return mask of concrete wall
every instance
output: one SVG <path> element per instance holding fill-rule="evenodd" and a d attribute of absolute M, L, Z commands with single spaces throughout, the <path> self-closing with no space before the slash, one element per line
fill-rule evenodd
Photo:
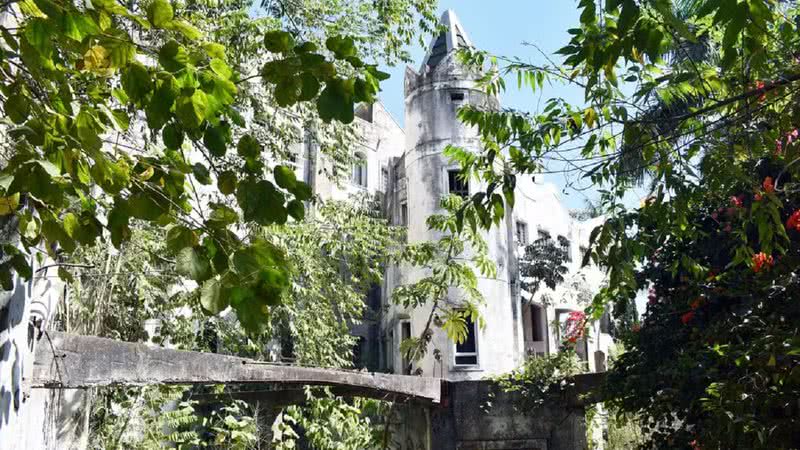
<path fill-rule="evenodd" d="M 414 425 L 403 428 L 394 428 L 393 442 L 395 450 L 580 450 L 587 449 L 585 413 L 584 407 L 566 399 L 558 399 L 535 410 L 521 410 L 516 394 L 506 393 L 490 381 L 462 381 L 449 384 L 448 400 L 440 406 L 428 407 L 416 405 L 401 406 L 403 411 L 400 416 L 409 418 Z M 428 428 L 424 427 L 426 420 Z"/>

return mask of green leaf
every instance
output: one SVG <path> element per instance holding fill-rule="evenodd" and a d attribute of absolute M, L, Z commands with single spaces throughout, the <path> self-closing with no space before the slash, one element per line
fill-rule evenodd
<path fill-rule="evenodd" d="M 280 81 L 276 84 L 274 93 L 276 102 L 281 107 L 291 106 L 297 102 L 300 96 L 301 82 L 300 78 L 294 77 L 289 77 Z"/>
<path fill-rule="evenodd" d="M 35 49 L 42 55 L 48 55 L 52 48 L 50 28 L 47 21 L 41 18 L 33 18 L 28 21 L 25 27 L 24 35 L 31 46 Z"/>
<path fill-rule="evenodd" d="M 267 225 L 275 223 L 281 224 L 285 222 L 288 214 L 283 205 L 284 201 L 284 196 L 269 181 L 263 180 L 247 179 L 239 183 L 236 195 L 237 201 L 243 212 L 244 219 L 247 221 L 252 221 L 262 225 Z"/>
<path fill-rule="evenodd" d="M 149 22 L 155 27 L 160 28 L 172 21 L 174 14 L 173 8 L 168 0 L 154 0 L 147 6 L 147 17 Z"/>
<path fill-rule="evenodd" d="M 64 216 L 63 220 L 63 227 L 68 236 L 75 239 L 78 234 L 80 226 L 78 219 L 74 214 L 70 212 Z"/>
<path fill-rule="evenodd" d="M 110 231 L 112 243 L 116 248 L 120 248 L 121 243 L 129 239 L 131 235 L 131 231 L 129 227 L 129 212 L 127 200 L 117 198 L 113 207 L 109 214 L 107 227 Z"/>
<path fill-rule="evenodd" d="M 8 264 L 0 264 L 0 285 L 4 291 L 12 291 L 14 288 L 13 275 Z"/>
<path fill-rule="evenodd" d="M 325 88 L 317 100 L 317 105 L 320 118 L 324 121 L 329 123 L 334 119 L 346 124 L 351 123 L 354 118 L 354 107 L 353 98 L 354 80 L 345 80 L 335 79 L 328 82 Z"/>
<path fill-rule="evenodd" d="M 64 34 L 71 39 L 80 42 L 87 36 L 100 33 L 100 29 L 89 14 L 83 14 L 67 11 L 63 16 L 63 24 Z"/>
<path fill-rule="evenodd" d="M 282 188 L 286 189 L 290 191 L 293 189 L 296 183 L 296 178 L 295 174 L 293 170 L 287 166 L 279 165 L 274 167 L 273 173 L 276 184 Z"/>
<path fill-rule="evenodd" d="M 198 238 L 197 233 L 187 227 L 181 225 L 177 225 L 170 228 L 167 233 L 166 240 L 166 244 L 167 250 L 174 254 L 175 254 L 187 247 L 193 247 L 197 245 L 199 241 Z"/>
<path fill-rule="evenodd" d="M 152 89 L 153 85 L 149 72 L 144 66 L 137 62 L 131 64 L 123 74 L 121 80 L 123 88 L 128 97 L 135 102 L 142 101 Z"/>
<path fill-rule="evenodd" d="M 11 121 L 17 124 L 25 122 L 30 112 L 30 104 L 27 97 L 21 94 L 17 93 L 9 96 L 4 104 L 4 111 Z"/>
<path fill-rule="evenodd" d="M 218 188 L 222 194 L 228 195 L 232 194 L 236 191 L 236 187 L 238 182 L 236 174 L 232 171 L 226 171 L 219 174 L 217 182 Z"/>
<path fill-rule="evenodd" d="M 136 218 L 150 221 L 154 221 L 166 212 L 151 196 L 140 192 L 130 196 L 128 200 L 128 210 L 131 216 Z"/>
<path fill-rule="evenodd" d="M 310 200 L 313 194 L 310 186 L 303 182 L 297 182 L 294 187 L 290 192 L 294 195 L 297 200 L 304 201 Z"/>
<path fill-rule="evenodd" d="M 184 134 L 181 128 L 178 124 L 174 123 L 170 123 L 163 129 L 162 134 L 162 139 L 166 147 L 173 150 L 177 150 L 180 149 L 184 141 Z"/>
<path fill-rule="evenodd" d="M 304 205 L 300 200 L 294 199 L 287 204 L 287 210 L 289 215 L 298 221 L 302 221 L 304 219 L 305 211 Z"/>
<path fill-rule="evenodd" d="M 147 121 L 151 129 L 158 130 L 168 122 L 171 116 L 171 110 L 174 103 L 180 92 L 174 77 L 168 76 L 168 78 L 162 81 L 152 97 L 146 109 Z"/>
<path fill-rule="evenodd" d="M 187 39 L 192 40 L 196 40 L 203 36 L 202 32 L 198 29 L 192 25 L 187 22 L 180 20 L 175 19 L 167 26 L 165 28 L 174 30 L 179 32 L 184 35 Z"/>
<path fill-rule="evenodd" d="M 178 273 L 196 281 L 203 281 L 209 279 L 212 275 L 210 263 L 206 257 L 199 252 L 199 247 L 189 247 L 181 250 L 178 254 L 176 260 L 176 270 Z"/>
<path fill-rule="evenodd" d="M 291 50 L 294 46 L 294 39 L 290 33 L 283 31 L 271 31 L 264 34 L 264 45 L 267 50 L 274 53 L 285 53 Z"/>
<path fill-rule="evenodd" d="M 159 51 L 158 58 L 159 63 L 169 72 L 177 72 L 183 69 L 189 62 L 189 55 L 185 48 L 176 41 L 175 40 L 171 40 L 163 45 Z"/>
<path fill-rule="evenodd" d="M 190 96 L 183 96 L 178 99 L 176 107 L 176 114 L 183 125 L 189 129 L 196 129 L 201 125 L 205 117 L 208 106 L 207 96 L 202 90 L 197 90 Z"/>
<path fill-rule="evenodd" d="M 204 185 L 208 185 L 212 183 L 209 172 L 208 168 L 204 165 L 200 163 L 195 163 L 193 166 L 193 172 L 194 176 L 198 181 L 200 183 Z"/>
<path fill-rule="evenodd" d="M 205 310 L 212 314 L 218 314 L 224 310 L 229 306 L 229 301 L 227 295 L 224 295 L 222 281 L 218 278 L 212 278 L 203 283 L 200 294 L 200 300 L 201 304 Z"/>
<path fill-rule="evenodd" d="M 326 47 L 334 54 L 337 59 L 344 59 L 356 55 L 356 50 L 354 40 L 349 37 L 334 36 L 326 39 Z"/>
<path fill-rule="evenodd" d="M 225 155 L 227 148 L 228 141 L 230 140 L 230 127 L 224 122 L 218 126 L 208 126 L 205 131 L 203 138 L 203 143 L 213 156 L 217 157 L 221 157 Z"/>
<path fill-rule="evenodd" d="M 246 158 L 257 158 L 261 153 L 261 146 L 259 142 L 250 134 L 246 134 L 240 138 L 240 140 L 237 146 L 237 152 L 241 157 Z"/>
<path fill-rule="evenodd" d="M 301 85 L 301 89 L 300 94 L 298 98 L 299 101 L 308 101 L 316 97 L 319 92 L 320 84 L 316 77 L 312 74 L 308 72 L 303 72 L 300 77 Z"/>
<path fill-rule="evenodd" d="M 216 58 L 212 58 L 209 64 L 214 73 L 225 79 L 230 79 L 234 73 L 231 69 L 223 60 Z"/>
<path fill-rule="evenodd" d="M 214 227 L 223 227 L 237 222 L 239 218 L 238 214 L 230 207 L 220 204 L 214 204 L 212 211 L 209 217 L 209 224 Z"/>
<path fill-rule="evenodd" d="M 226 51 L 225 46 L 215 42 L 208 42 L 203 45 L 207 53 L 210 58 L 216 58 L 224 61 L 227 59 L 225 52 Z"/>

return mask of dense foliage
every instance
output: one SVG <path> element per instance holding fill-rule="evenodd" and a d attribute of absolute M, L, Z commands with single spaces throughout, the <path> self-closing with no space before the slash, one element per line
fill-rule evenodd
<path fill-rule="evenodd" d="M 172 3 L 160 0 L 123 4 L 104 0 L 85 5 L 59 0 L 27 0 L 2 4 L 7 20 L 2 26 L 3 47 L 0 68 L 4 124 L 1 213 L 17 217 L 23 249 L 3 248 L 14 257 L 0 267 L 2 286 L 10 290 L 13 272 L 30 278 L 31 270 L 25 254 L 37 246 L 54 256 L 109 238 L 117 247 L 130 238 L 132 218 L 168 228 L 167 248 L 174 256 L 178 273 L 199 283 L 202 302 L 219 310 L 230 304 L 250 333 L 259 331 L 289 285 L 284 253 L 263 239 L 242 236 L 242 228 L 284 223 L 291 218 L 301 221 L 312 191 L 288 166 L 274 163 L 280 155 L 265 154 L 263 146 L 276 138 L 264 139 L 250 123 L 269 123 L 266 117 L 310 102 L 320 122 L 352 123 L 355 103 L 374 101 L 379 81 L 388 76 L 358 56 L 378 45 L 375 56 L 403 57 L 397 46 L 410 40 L 409 24 L 420 12 L 423 24 L 430 22 L 430 2 L 383 1 L 373 8 L 360 4 L 357 22 L 347 22 L 348 9 L 337 11 L 348 27 L 320 26 L 320 19 L 283 27 L 316 12 L 316 2 L 292 2 L 292 8 L 269 8 L 267 18 L 250 18 L 247 3 Z M 267 94 L 252 95 L 251 78 L 261 78 Z M 399 31 L 384 48 L 380 39 L 398 29 L 389 22 L 400 16 Z M 316 25 L 315 34 L 305 32 L 308 24 Z M 354 38 L 343 32 L 365 33 Z"/>
<path fill-rule="evenodd" d="M 798 131 L 800 119 L 797 84 L 800 79 L 799 12 L 794 2 L 763 0 L 614 0 L 602 2 L 580 0 L 580 23 L 569 30 L 571 41 L 556 53 L 564 60 L 538 65 L 473 51 L 465 52 L 465 62 L 491 66 L 483 82 L 492 93 L 504 89 L 507 74 L 536 93 L 550 83 L 564 83 L 584 90 L 586 103 L 574 106 L 559 98 L 548 99 L 539 111 L 461 109 L 461 119 L 479 128 L 486 150 L 476 154 L 452 148 L 447 151 L 469 171 L 487 181 L 487 190 L 472 197 L 486 227 L 513 202 L 515 180 L 520 174 L 558 172 L 579 189 L 591 183 L 600 190 L 605 223 L 593 231 L 585 262 L 594 261 L 607 269 L 607 283 L 586 312 L 595 319 L 612 307 L 619 316 L 629 313 L 637 292 L 652 287 L 652 301 L 642 323 L 633 325 L 625 334 L 626 352 L 610 374 L 607 400 L 625 412 L 638 416 L 646 427 L 649 448 L 796 448 L 800 443 L 795 430 L 798 404 L 796 302 L 798 255 Z M 641 186 L 646 198 L 638 207 L 628 207 L 631 190 Z"/>

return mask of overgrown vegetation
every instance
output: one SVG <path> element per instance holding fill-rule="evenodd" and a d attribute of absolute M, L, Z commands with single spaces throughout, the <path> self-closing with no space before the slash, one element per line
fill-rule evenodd
<path fill-rule="evenodd" d="M 590 183 L 599 189 L 605 222 L 591 233 L 592 247 L 585 258 L 606 268 L 608 282 L 585 312 L 594 320 L 612 308 L 617 316 L 629 315 L 638 292 L 652 287 L 650 304 L 642 322 L 620 331 L 628 350 L 610 372 L 605 401 L 623 413 L 638 417 L 645 431 L 643 448 L 797 448 L 797 408 L 800 391 L 797 375 L 797 269 L 800 256 L 798 173 L 800 112 L 797 85 L 800 80 L 798 28 L 800 13 L 795 3 L 766 0 L 723 1 L 617 0 L 603 2 L 579 1 L 580 23 L 569 30 L 570 41 L 557 52 L 564 60 L 535 66 L 517 58 L 493 57 L 482 52 L 465 51 L 465 62 L 490 66 L 484 81 L 490 93 L 503 90 L 508 74 L 536 94 L 550 83 L 565 83 L 585 92 L 584 104 L 571 104 L 560 98 L 549 98 L 538 111 L 486 111 L 467 106 L 460 111 L 461 120 L 480 129 L 484 151 L 477 154 L 454 148 L 448 150 L 467 172 L 486 180 L 487 192 L 472 198 L 488 228 L 500 206 L 513 203 L 516 176 L 555 170 L 580 190 Z M 624 197 L 636 187 L 646 190 L 646 200 L 636 207 L 628 207 Z"/>

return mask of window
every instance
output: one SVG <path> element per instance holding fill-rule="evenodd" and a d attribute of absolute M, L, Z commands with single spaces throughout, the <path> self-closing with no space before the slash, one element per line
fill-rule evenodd
<path fill-rule="evenodd" d="M 406 320 L 401 322 L 401 347 L 402 343 L 411 338 L 411 325 L 410 321 Z M 404 356 L 406 355 L 401 355 L 402 359 L 402 375 L 411 375 L 412 367 L 411 361 Z"/>
<path fill-rule="evenodd" d="M 467 198 L 469 194 L 468 181 L 461 177 L 459 170 L 455 169 L 453 170 L 448 170 L 448 191 L 450 194 L 457 195 L 463 198 Z"/>
<path fill-rule="evenodd" d="M 352 180 L 353 184 L 363 187 L 367 187 L 367 162 L 365 156 L 358 152 L 355 156 L 355 160 L 353 165 Z"/>
<path fill-rule="evenodd" d="M 541 307 L 537 305 L 530 305 L 531 337 L 532 341 L 536 342 L 540 342 L 544 341 L 543 324 L 543 312 Z"/>
<path fill-rule="evenodd" d="M 401 208 L 400 225 L 405 226 L 409 225 L 408 224 L 408 210 L 407 203 L 401 203 Z"/>
<path fill-rule="evenodd" d="M 373 283 L 368 291 L 367 296 L 367 307 L 373 311 L 378 311 L 381 307 L 381 284 Z"/>
<path fill-rule="evenodd" d="M 294 340 L 288 329 L 282 330 L 280 337 L 280 360 L 284 362 L 295 362 L 295 355 Z"/>
<path fill-rule="evenodd" d="M 478 365 L 477 341 L 476 328 L 474 323 L 471 319 L 471 317 L 466 317 L 467 335 L 466 339 L 461 343 L 456 343 L 455 348 L 455 366 L 474 366 Z"/>
<path fill-rule="evenodd" d="M 385 166 L 381 168 L 381 188 L 384 193 L 388 193 L 389 181 L 389 171 L 388 167 Z"/>
<path fill-rule="evenodd" d="M 356 344 L 353 350 L 353 363 L 355 368 L 361 368 L 365 366 L 363 359 L 367 354 L 366 342 L 366 338 L 362 336 L 359 336 Z"/>
<path fill-rule="evenodd" d="M 528 224 L 522 221 L 516 221 L 516 238 L 518 245 L 523 245 L 523 246 L 528 244 Z"/>
<path fill-rule="evenodd" d="M 450 98 L 452 102 L 457 103 L 464 101 L 465 96 L 463 92 L 451 92 L 450 94 Z"/>

